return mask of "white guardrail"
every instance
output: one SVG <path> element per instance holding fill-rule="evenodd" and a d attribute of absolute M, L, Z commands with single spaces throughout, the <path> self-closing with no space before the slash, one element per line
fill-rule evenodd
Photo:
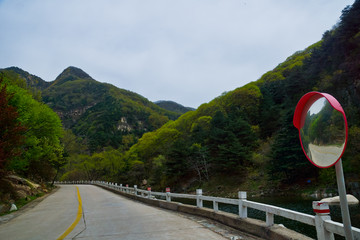
<path fill-rule="evenodd" d="M 270 227 L 270 226 L 274 225 L 274 215 L 280 216 L 286 218 L 316 227 L 317 237 L 320 240 L 330 240 L 334 239 L 334 233 L 345 237 L 345 233 L 343 224 L 331 220 L 329 206 L 326 202 L 314 201 L 313 204 L 313 208 L 315 216 L 279 207 L 247 200 L 247 193 L 242 191 L 238 192 L 238 199 L 223 198 L 207 196 L 202 195 L 202 189 L 196 189 L 196 195 L 190 194 L 171 193 L 170 188 L 166 188 L 166 192 L 152 192 L 150 188 L 147 190 L 138 189 L 136 185 L 134 187 L 124 186 L 122 184 L 100 181 L 66 181 L 64 182 L 55 182 L 55 184 L 92 184 L 104 186 L 113 189 L 130 194 L 139 195 L 146 198 L 165 197 L 166 201 L 171 202 L 171 198 L 196 199 L 196 207 L 203 208 L 203 201 L 208 201 L 213 202 L 213 209 L 215 212 L 219 211 L 218 204 L 221 203 L 233 205 L 237 205 L 239 209 L 238 214 L 240 218 L 247 218 L 247 208 L 255 209 L 266 213 L 266 226 Z M 352 227 L 353 236 L 355 240 L 360 240 L 360 228 Z"/>

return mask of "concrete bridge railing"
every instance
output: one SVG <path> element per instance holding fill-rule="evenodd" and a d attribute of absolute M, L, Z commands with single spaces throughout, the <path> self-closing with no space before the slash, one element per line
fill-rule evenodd
<path fill-rule="evenodd" d="M 329 207 L 327 203 L 315 201 L 313 203 L 313 208 L 315 216 L 279 207 L 247 200 L 247 193 L 242 191 L 238 192 L 238 199 L 222 198 L 202 195 L 202 189 L 197 189 L 196 195 L 190 194 L 171 193 L 168 187 L 165 192 L 152 192 L 150 188 L 146 190 L 138 189 L 136 185 L 132 187 L 125 185 L 115 183 L 100 181 L 71 181 L 67 182 L 54 182 L 57 184 L 89 184 L 98 185 L 124 193 L 150 199 L 156 199 L 156 197 L 163 197 L 167 202 L 171 202 L 171 198 L 192 199 L 196 200 L 196 208 L 203 208 L 203 201 L 208 201 L 213 203 L 213 212 L 219 212 L 219 203 L 234 205 L 238 206 L 238 217 L 241 219 L 248 219 L 247 212 L 249 207 L 266 213 L 266 227 L 270 227 L 274 225 L 274 215 L 279 216 L 316 227 L 317 237 L 320 240 L 328 240 L 334 239 L 334 234 L 340 235 L 345 237 L 345 232 L 343 224 L 331 220 Z M 354 238 L 360 240 L 360 229 L 352 226 L 352 230 Z"/>

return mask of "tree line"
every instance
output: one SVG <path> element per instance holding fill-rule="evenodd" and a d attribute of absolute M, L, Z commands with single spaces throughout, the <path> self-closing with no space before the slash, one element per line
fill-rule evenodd
<path fill-rule="evenodd" d="M 7 172 L 12 171 L 20 175 L 42 182 L 52 181 L 61 167 L 65 164 L 66 160 L 63 155 L 63 146 L 61 143 L 61 139 L 63 132 L 61 121 L 55 112 L 45 104 L 40 102 L 33 97 L 33 93 L 29 90 L 22 88 L 23 84 L 23 80 L 19 79 L 10 79 L 2 74 L 0 77 L 0 156 L 1 177 L 8 173 Z"/>

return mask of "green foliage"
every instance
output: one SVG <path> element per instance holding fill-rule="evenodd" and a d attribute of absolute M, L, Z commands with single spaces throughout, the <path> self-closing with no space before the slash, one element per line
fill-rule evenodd
<path fill-rule="evenodd" d="M 318 169 L 310 163 L 306 158 L 301 148 L 297 130 L 292 124 L 293 111 L 288 111 L 282 120 L 282 126 L 280 130 L 275 138 L 272 148 L 272 159 L 270 162 L 270 172 L 273 179 L 278 179 L 282 180 L 287 183 L 293 183 L 299 179 L 304 179 L 314 175 Z"/>
<path fill-rule="evenodd" d="M 35 100 L 40 101 L 41 101 L 41 90 L 45 89 L 48 85 L 49 84 L 40 78 L 34 75 L 32 75 L 27 72 L 22 70 L 22 69 L 15 67 L 11 67 L 6 69 L 2 69 L 1 72 L 6 75 L 8 79 L 11 79 L 11 84 L 15 84 L 21 88 L 25 89 L 32 95 Z"/>
<path fill-rule="evenodd" d="M 80 69 L 72 67 L 68 67 L 57 78 L 49 87 L 44 90 L 43 95 L 44 102 L 56 111 L 61 117 L 65 127 L 72 130 L 74 134 L 81 137 L 87 142 L 87 146 L 91 153 L 100 152 L 106 147 L 109 146 L 116 148 L 122 147 L 127 148 L 130 146 L 123 146 L 123 138 L 128 145 L 134 143 L 128 138 L 140 138 L 145 132 L 152 131 L 160 127 L 170 119 L 176 119 L 179 114 L 165 110 L 137 94 L 123 89 L 119 89 L 111 85 L 98 82 Z"/>
<path fill-rule="evenodd" d="M 348 139 L 348 144 L 345 152 L 343 157 L 344 171 L 348 173 L 349 173 L 349 175 L 355 176 L 359 174 L 360 172 L 360 126 L 353 126 L 349 128 Z"/>
<path fill-rule="evenodd" d="M 77 153 L 75 154 L 71 154 L 68 158 L 68 163 L 62 170 L 62 176 L 59 178 L 64 181 L 75 180 L 89 179 L 90 180 L 97 180 L 102 179 L 108 181 L 118 181 L 124 178 L 124 176 L 120 176 L 125 173 L 125 169 L 128 169 L 128 164 L 124 161 L 123 154 L 121 151 L 115 149 L 111 148 L 106 148 L 103 152 L 99 153 L 95 153 L 92 155 L 81 154 Z"/>
<path fill-rule="evenodd" d="M 58 168 L 65 164 L 62 154 L 63 152 L 63 146 L 59 143 L 63 133 L 61 121 L 57 115 L 46 105 L 35 100 L 29 91 L 20 87 L 16 84 L 13 84 L 11 79 L 5 75 L 5 82 L 8 84 L 7 91 L 13 95 L 9 103 L 17 108 L 18 112 L 18 121 L 22 123 L 23 126 L 26 126 L 27 130 L 24 134 L 25 140 L 22 146 L 22 150 L 19 156 L 18 156 L 8 163 L 8 169 L 13 170 L 20 174 L 43 181 L 50 180 L 54 175 L 54 168 Z"/>
<path fill-rule="evenodd" d="M 164 109 L 181 114 L 183 114 L 189 111 L 194 111 L 195 109 L 189 107 L 185 107 L 175 102 L 171 101 L 158 101 L 154 103 Z"/>
<path fill-rule="evenodd" d="M 211 157 L 216 169 L 223 171 L 229 171 L 246 166 L 249 160 L 251 152 L 254 148 L 255 142 L 255 136 L 248 123 L 235 113 L 230 114 L 228 117 L 224 116 L 220 111 L 216 113 L 211 122 L 212 127 L 211 128 L 208 139 L 206 142 L 210 151 Z"/>
<path fill-rule="evenodd" d="M 336 186 L 336 174 L 334 166 L 333 168 L 331 168 L 319 169 L 319 183 L 322 185 L 329 186 L 331 187 Z"/>
<path fill-rule="evenodd" d="M 7 92 L 6 85 L 2 85 L 3 80 L 1 76 L 0 81 L 0 169 L 3 169 L 7 162 L 8 162 L 21 153 L 20 147 L 21 147 L 24 140 L 24 136 L 23 135 L 26 129 L 23 127 L 18 119 L 18 114 L 17 109 L 9 104 L 13 95 Z"/>

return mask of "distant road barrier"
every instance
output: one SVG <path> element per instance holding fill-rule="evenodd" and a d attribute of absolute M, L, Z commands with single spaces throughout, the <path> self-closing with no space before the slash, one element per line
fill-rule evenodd
<path fill-rule="evenodd" d="M 207 196 L 202 195 L 202 189 L 196 189 L 196 195 L 190 194 L 171 193 L 168 187 L 165 192 L 152 192 L 150 188 L 147 190 L 138 189 L 136 185 L 133 187 L 123 186 L 122 184 L 100 181 L 67 181 L 63 182 L 55 182 L 55 184 L 91 184 L 100 186 L 120 192 L 124 194 L 131 195 L 146 199 L 159 200 L 154 197 L 162 197 L 166 199 L 166 202 L 170 203 L 172 198 L 192 199 L 196 200 L 196 207 L 203 210 L 203 201 L 208 201 L 213 203 L 213 213 L 219 213 L 218 203 L 221 203 L 233 205 L 237 205 L 239 209 L 238 214 L 238 218 L 243 219 L 248 219 L 247 212 L 247 208 L 256 209 L 266 213 L 266 222 L 265 226 L 268 228 L 274 226 L 274 215 L 283 217 L 316 227 L 317 237 L 320 240 L 328 240 L 334 239 L 334 234 L 345 236 L 344 227 L 342 223 L 335 222 L 331 220 L 329 207 L 326 202 L 314 201 L 313 204 L 313 208 L 315 216 L 287 209 L 266 204 L 259 203 L 247 200 L 247 193 L 242 191 L 238 191 L 238 199 L 223 198 Z M 360 229 L 353 227 L 352 228 L 353 235 L 355 240 L 360 240 Z M 210 216 L 206 216 L 216 220 L 216 217 Z"/>

